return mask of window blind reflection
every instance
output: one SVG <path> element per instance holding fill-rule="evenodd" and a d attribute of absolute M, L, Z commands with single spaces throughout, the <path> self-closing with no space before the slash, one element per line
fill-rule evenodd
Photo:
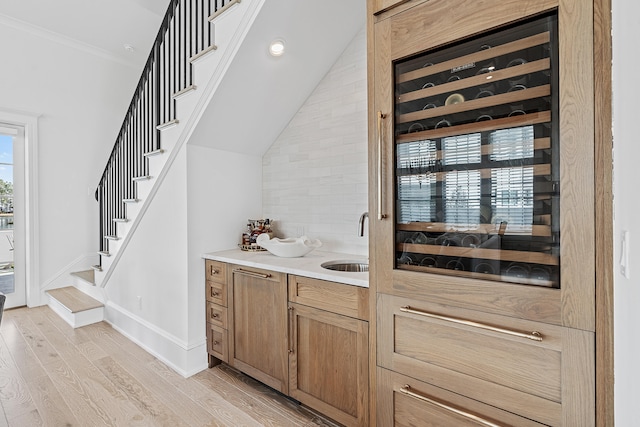
<path fill-rule="evenodd" d="M 445 194 L 445 220 L 447 224 L 464 227 L 478 225 L 480 221 L 481 176 L 480 171 L 474 170 L 469 171 L 454 171 L 446 173 L 444 180 Z"/>
<path fill-rule="evenodd" d="M 437 151 L 436 142 L 431 140 L 423 140 L 412 142 L 397 145 L 397 166 L 399 169 L 410 170 L 417 170 L 429 168 L 435 165 L 437 158 Z"/>
<path fill-rule="evenodd" d="M 435 208 L 435 197 L 432 196 L 435 190 L 436 179 L 434 175 L 408 175 L 408 176 L 398 176 L 398 197 L 397 214 L 399 222 L 403 223 L 414 222 L 431 222 L 432 214 Z"/>
<path fill-rule="evenodd" d="M 444 165 L 454 165 L 480 163 L 481 161 L 481 133 L 474 133 L 472 134 L 462 135 L 447 137 L 443 138 L 443 161 Z"/>
<path fill-rule="evenodd" d="M 490 133 L 489 140 L 491 147 L 491 151 L 490 159 L 494 161 L 500 161 L 530 158 L 534 157 L 534 130 L 533 126 L 523 126 L 514 128 L 497 130 Z"/>
<path fill-rule="evenodd" d="M 522 167 L 492 169 L 491 173 L 492 177 L 492 207 L 494 215 L 493 223 L 507 222 L 507 225 L 510 232 L 518 232 L 529 233 L 532 231 L 533 215 L 533 187 L 534 171 L 532 166 Z"/>

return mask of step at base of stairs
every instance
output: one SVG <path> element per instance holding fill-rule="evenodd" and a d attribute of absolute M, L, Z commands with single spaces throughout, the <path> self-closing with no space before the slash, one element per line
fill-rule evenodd
<path fill-rule="evenodd" d="M 71 326 L 77 328 L 102 321 L 104 318 L 104 304 L 97 300 L 85 294 L 81 291 L 74 287 L 67 287 L 47 291 L 49 298 L 49 307 Z"/>

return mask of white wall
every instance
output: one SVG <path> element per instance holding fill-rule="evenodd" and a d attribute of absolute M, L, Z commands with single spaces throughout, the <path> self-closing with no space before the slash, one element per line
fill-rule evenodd
<path fill-rule="evenodd" d="M 261 157 L 244 155 L 188 144 L 188 215 L 187 219 L 188 245 L 188 326 L 188 338 L 191 343 L 205 337 L 205 320 L 203 307 L 205 294 L 204 260 L 200 257 L 204 253 L 233 248 L 240 242 L 241 234 L 245 228 L 247 219 L 261 217 Z"/>
<path fill-rule="evenodd" d="M 362 255 L 368 255 L 368 235 L 357 237 L 359 216 L 367 209 L 367 109 L 366 76 L 366 31 L 363 27 L 263 157 L 263 216 L 277 220 L 275 226 L 278 237 L 296 237 L 304 234 L 322 241 L 324 250 Z"/>
<path fill-rule="evenodd" d="M 638 160 L 640 156 L 640 140 L 638 130 L 640 90 L 637 79 L 640 68 L 640 59 L 637 44 L 640 39 L 640 4 L 636 2 L 613 1 L 613 94 L 614 174 L 614 255 L 615 274 L 614 285 L 615 407 L 616 426 L 633 426 L 638 424 L 637 406 L 640 389 L 640 316 L 640 240 L 640 194 L 638 188 Z M 630 231 L 631 245 L 629 250 L 630 270 L 630 278 L 621 275 L 619 266 L 621 243 L 621 234 L 623 230 Z"/>
<path fill-rule="evenodd" d="M 168 173 L 135 232 L 105 288 L 107 296 L 107 320 L 118 330 L 139 344 L 180 373 L 187 376 L 206 368 L 205 301 L 205 285 L 203 253 L 236 247 L 247 218 L 260 215 L 261 200 L 260 185 L 261 158 L 185 144 L 180 150 Z"/>
<path fill-rule="evenodd" d="M 39 114 L 39 151 L 38 155 L 40 254 L 39 276 L 40 280 L 36 287 L 46 286 L 64 267 L 69 265 L 81 255 L 93 253 L 98 249 L 97 220 L 97 204 L 92 194 L 95 189 L 137 81 L 139 71 L 107 59 L 22 29 L 4 25 L 0 29 L 0 56 L 2 64 L 0 83 L 0 109 Z"/>

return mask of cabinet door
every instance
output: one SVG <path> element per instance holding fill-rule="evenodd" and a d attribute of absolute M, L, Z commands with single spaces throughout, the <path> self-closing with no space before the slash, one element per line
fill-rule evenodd
<path fill-rule="evenodd" d="M 591 331 L 595 330 L 595 270 L 593 78 L 593 4 L 586 0 L 543 0 L 535 2 L 508 0 L 477 2 L 455 0 L 425 2 L 375 22 L 372 40 L 375 53 L 372 66 L 373 109 L 370 113 L 371 195 L 373 242 L 370 276 L 379 291 Z"/>
<path fill-rule="evenodd" d="M 290 396 L 347 426 L 367 426 L 368 420 L 368 322 L 298 304 L 290 303 L 291 345 L 289 360 L 289 376 Z"/>
<path fill-rule="evenodd" d="M 231 296 L 232 318 L 232 338 L 230 360 L 231 365 L 273 388 L 283 393 L 288 394 L 287 327 L 287 292 L 286 275 L 274 272 L 246 267 L 232 266 L 233 288 Z"/>

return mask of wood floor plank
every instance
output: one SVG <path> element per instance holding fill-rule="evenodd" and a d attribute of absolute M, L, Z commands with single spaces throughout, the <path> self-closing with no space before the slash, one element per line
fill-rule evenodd
<path fill-rule="evenodd" d="M 223 398 L 225 397 L 218 394 L 215 388 L 208 387 L 197 381 L 194 381 L 193 378 L 185 379 L 175 372 L 159 361 L 155 360 L 149 365 L 154 369 L 172 386 L 180 390 L 209 411 L 221 425 L 228 426 L 260 426 L 260 424 L 240 409 Z"/>
<path fill-rule="evenodd" d="M 149 416 L 154 425 L 179 427 L 182 426 L 188 426 L 173 410 L 162 402 L 144 385 L 139 382 L 127 371 L 110 357 L 106 357 L 95 362 L 105 376 L 115 384 L 127 395 L 129 399 L 145 416 Z"/>
<path fill-rule="evenodd" d="M 284 397 L 278 392 L 226 365 L 222 365 L 216 370 L 211 370 L 210 373 L 230 383 L 235 387 L 244 392 L 253 395 L 266 407 L 275 409 L 277 413 L 282 414 L 291 420 L 292 425 L 307 425 L 311 416 L 313 425 L 330 426 L 336 426 L 324 419 L 318 417 L 313 413 L 291 400 Z M 256 389 L 261 393 L 255 394 Z"/>
<path fill-rule="evenodd" d="M 124 352 L 121 350 L 112 352 L 109 356 L 112 360 L 125 370 L 136 380 L 145 385 L 149 392 L 156 396 L 163 405 L 171 407 L 175 413 L 180 414 L 183 420 L 188 424 L 192 426 L 201 426 L 218 425 L 222 420 L 216 421 L 216 414 L 207 410 L 190 396 L 184 393 L 167 382 L 151 365 L 158 359 L 153 359 L 148 363 L 142 363 L 137 358 L 131 357 L 130 353 Z"/>
<path fill-rule="evenodd" d="M 237 427 L 243 426 L 326 427 L 333 425 L 262 384 L 223 364 L 207 370 L 189 378 L 182 377 L 107 324 L 101 323 L 73 329 L 47 307 L 25 308 L 5 311 L 0 328 L 0 426 L 4 427 L 3 414 L 7 426 L 100 426 L 204 426 Z"/>
<path fill-rule="evenodd" d="M 10 352 L 3 338 L 0 342 L 0 403 L 3 409 L 3 415 L 8 419 L 14 419 L 37 410 L 29 392 L 28 388 L 16 365 Z"/>
<path fill-rule="evenodd" d="M 69 406 L 83 421 L 90 425 L 118 426 L 123 425 L 138 425 L 145 418 L 120 390 L 108 379 L 86 358 L 79 352 L 76 346 L 57 330 L 55 326 L 46 321 L 46 317 L 39 317 L 35 314 L 33 321 L 62 359 L 58 362 L 53 362 L 48 365 L 48 373 L 54 383 L 62 393 Z M 95 402 L 114 402 L 115 404 L 104 407 Z"/>

